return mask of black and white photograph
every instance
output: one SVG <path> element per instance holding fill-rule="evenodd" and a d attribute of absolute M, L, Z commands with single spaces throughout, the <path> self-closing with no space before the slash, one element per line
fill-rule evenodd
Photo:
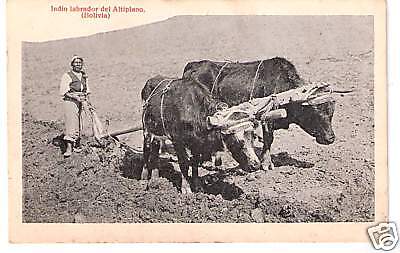
<path fill-rule="evenodd" d="M 386 170 L 386 148 L 378 148 L 386 145 L 385 118 L 377 108 L 377 85 L 384 89 L 385 83 L 376 83 L 376 15 L 305 15 L 207 14 L 200 15 L 172 15 L 168 18 L 131 27 L 43 41 L 23 40 L 20 45 L 21 85 L 21 217 L 22 224 L 140 224 L 144 223 L 265 224 L 336 224 L 373 222 L 386 215 L 385 206 L 376 208 L 377 197 L 376 170 Z M 90 18 L 106 19 L 118 12 L 144 15 L 152 10 L 139 6 L 104 9 L 99 6 L 84 4 L 74 7 L 66 4 L 48 6 L 50 12 L 79 12 L 83 23 Z"/>

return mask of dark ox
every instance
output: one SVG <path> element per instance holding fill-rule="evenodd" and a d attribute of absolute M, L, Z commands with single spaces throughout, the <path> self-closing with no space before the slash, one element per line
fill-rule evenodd
<path fill-rule="evenodd" d="M 210 126 L 207 119 L 217 111 L 218 106 L 221 102 L 214 99 L 205 87 L 191 80 L 167 80 L 161 76 L 156 76 L 146 82 L 141 94 L 144 103 L 143 116 L 144 140 L 144 164 L 141 179 L 148 179 L 151 171 L 151 178 L 158 177 L 158 153 L 160 145 L 159 138 L 169 137 L 177 154 L 179 166 L 182 174 L 182 192 L 186 193 L 191 191 L 188 181 L 188 170 L 190 164 L 192 168 L 193 191 L 197 191 L 199 186 L 198 173 L 198 166 L 200 162 L 210 159 L 215 152 L 223 150 L 225 144 L 235 160 L 242 166 L 251 169 L 259 169 L 261 164 L 253 148 L 254 129 L 252 123 L 248 122 L 251 127 L 227 134 L 223 134 L 220 129 Z"/>
<path fill-rule="evenodd" d="M 231 106 L 240 104 L 252 98 L 266 97 L 267 96 L 303 86 L 306 84 L 299 76 L 293 64 L 283 58 L 276 57 L 268 60 L 242 63 L 233 63 L 215 62 L 207 60 L 189 63 L 184 67 L 183 79 L 194 80 L 204 85 L 212 92 L 213 96 L 217 98 Z M 264 145 L 262 153 L 263 163 L 264 168 L 273 168 L 270 155 L 270 150 L 273 140 L 273 131 L 279 129 L 288 129 L 290 124 L 294 123 L 301 127 L 304 131 L 316 138 L 317 143 L 326 145 L 334 142 L 335 136 L 331 123 L 334 111 L 335 103 L 333 100 L 319 105 L 307 105 L 300 103 L 292 103 L 279 107 L 287 110 L 287 118 L 275 120 L 263 125 L 263 139 Z"/>

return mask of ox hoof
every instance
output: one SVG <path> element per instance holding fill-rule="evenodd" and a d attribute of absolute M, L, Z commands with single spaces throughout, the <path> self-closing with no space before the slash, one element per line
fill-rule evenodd
<path fill-rule="evenodd" d="M 215 155 L 214 164 L 216 167 L 222 166 L 222 157 L 219 153 L 216 157 Z"/>
<path fill-rule="evenodd" d="M 149 178 L 149 173 L 147 169 L 143 169 L 141 175 L 141 180 L 148 180 Z"/>
<path fill-rule="evenodd" d="M 274 164 L 271 162 L 268 168 L 270 170 L 274 170 L 275 168 Z"/>
<path fill-rule="evenodd" d="M 159 170 L 157 169 L 153 169 L 151 175 L 151 179 L 158 179 L 159 177 Z"/>
<path fill-rule="evenodd" d="M 201 180 L 198 178 L 194 179 L 193 180 L 193 191 L 196 192 L 200 192 L 202 191 Z"/>
<path fill-rule="evenodd" d="M 274 164 L 271 162 L 263 162 L 262 167 L 263 170 L 274 170 L 275 168 Z"/>
<path fill-rule="evenodd" d="M 235 174 L 241 176 L 247 175 L 248 173 L 248 172 L 240 168 L 237 169 Z"/>
<path fill-rule="evenodd" d="M 186 182 L 186 179 L 183 183 L 182 181 L 182 185 L 181 190 L 182 194 L 191 194 L 192 192 L 192 191 L 188 182 Z"/>
<path fill-rule="evenodd" d="M 181 193 L 184 194 L 192 194 L 192 192 L 190 188 L 191 187 L 182 187 L 181 189 Z"/>

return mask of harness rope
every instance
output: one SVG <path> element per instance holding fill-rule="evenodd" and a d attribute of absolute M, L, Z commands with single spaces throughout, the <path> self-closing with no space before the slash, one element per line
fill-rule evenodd
<path fill-rule="evenodd" d="M 162 124 L 165 136 L 166 136 L 169 138 L 171 137 L 169 136 L 166 130 L 164 115 L 163 110 L 164 112 L 163 104 L 164 100 L 164 96 L 166 92 L 170 89 L 170 85 L 171 85 L 173 81 L 177 80 L 178 79 L 173 79 L 169 78 L 161 80 L 151 92 L 149 96 L 146 100 L 143 105 L 142 122 L 144 128 L 145 130 L 145 120 L 144 120 L 146 112 L 147 107 L 152 97 L 153 97 L 159 93 L 155 91 L 161 86 L 162 82 L 169 81 L 167 85 L 161 90 L 161 99 L 160 112 Z"/>
<path fill-rule="evenodd" d="M 175 80 L 171 78 L 167 78 L 162 80 L 161 80 L 151 92 L 149 96 L 146 100 L 143 105 L 143 108 L 146 108 L 148 104 L 148 103 L 150 100 L 155 94 L 155 92 L 164 81 L 171 80 Z"/>
<path fill-rule="evenodd" d="M 177 79 L 173 79 L 169 81 L 169 82 L 162 91 L 161 98 L 161 102 L 160 111 L 162 124 L 164 132 L 164 133 L 167 137 L 171 139 L 171 136 L 167 133 L 165 124 L 165 120 L 163 114 L 163 104 L 165 95 L 168 91 L 169 90 L 172 83 L 172 82 Z"/>
<path fill-rule="evenodd" d="M 254 78 L 253 77 L 252 87 L 249 100 L 252 100 L 253 98 L 253 94 L 256 80 L 257 80 L 259 72 L 259 70 L 261 66 L 264 61 L 265 60 L 261 60 L 257 67 L 257 68 Z"/>
<path fill-rule="evenodd" d="M 150 100 L 155 94 L 155 92 L 164 81 L 170 80 L 172 79 L 164 79 L 162 80 L 161 80 L 151 92 L 149 96 L 145 101 L 142 106 L 143 107 L 142 118 L 142 123 L 144 130 L 145 128 L 145 123 L 144 119 L 146 112 L 147 107 Z M 145 132 L 142 133 L 145 134 Z"/>
<path fill-rule="evenodd" d="M 259 72 L 261 66 L 264 61 L 265 60 L 261 60 L 257 67 L 257 69 L 254 77 L 252 83 L 252 87 L 250 95 L 249 100 L 252 100 L 253 98 L 254 93 L 255 83 L 258 78 Z M 223 69 L 230 63 L 226 61 L 219 71 L 213 83 L 212 89 L 211 90 L 211 94 L 215 93 L 214 92 L 215 87 L 217 86 L 218 80 L 221 74 Z"/>
<path fill-rule="evenodd" d="M 221 74 L 223 69 L 224 69 L 225 66 L 229 64 L 229 62 L 225 62 L 225 63 L 221 68 L 218 73 L 213 83 L 212 89 L 211 90 L 211 94 L 213 94 L 214 89 L 217 84 L 218 79 Z"/>

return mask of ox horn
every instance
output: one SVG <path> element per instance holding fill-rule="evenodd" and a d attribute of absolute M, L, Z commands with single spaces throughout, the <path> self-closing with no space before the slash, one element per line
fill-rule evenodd
<path fill-rule="evenodd" d="M 340 89 L 333 87 L 334 86 L 326 82 L 322 82 L 318 85 L 321 85 L 323 87 L 328 87 L 330 88 L 330 92 L 333 93 L 339 93 L 341 94 L 350 93 L 354 91 L 354 89 Z"/>
<path fill-rule="evenodd" d="M 333 88 L 332 91 L 332 93 L 338 93 L 340 94 L 351 93 L 355 90 L 353 89 L 347 89 L 349 90 L 343 89 L 339 89 Z"/>

